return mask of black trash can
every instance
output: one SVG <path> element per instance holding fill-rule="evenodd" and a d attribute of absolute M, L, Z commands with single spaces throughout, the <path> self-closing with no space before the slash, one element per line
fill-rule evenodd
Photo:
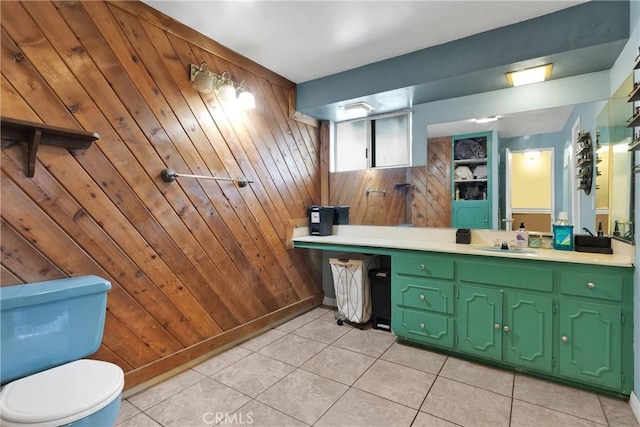
<path fill-rule="evenodd" d="M 369 271 L 369 275 L 371 286 L 372 316 L 372 327 L 376 329 L 391 331 L 391 271 L 387 268 L 381 269 L 373 269 Z"/>

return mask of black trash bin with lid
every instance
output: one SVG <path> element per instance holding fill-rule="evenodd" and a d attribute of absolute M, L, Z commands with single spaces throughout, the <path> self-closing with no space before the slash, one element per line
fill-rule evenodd
<path fill-rule="evenodd" d="M 391 271 L 386 267 L 381 269 L 373 269 L 369 271 L 369 277 L 371 285 L 372 315 L 372 327 L 381 330 L 391 331 Z"/>

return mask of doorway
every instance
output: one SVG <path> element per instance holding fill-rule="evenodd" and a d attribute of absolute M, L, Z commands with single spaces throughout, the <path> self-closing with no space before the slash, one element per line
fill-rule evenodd
<path fill-rule="evenodd" d="M 551 233 L 554 217 L 555 208 L 554 169 L 554 149 L 550 147 L 531 150 L 514 150 L 506 149 L 506 161 L 505 222 L 505 230 L 512 230 L 517 229 L 522 222 L 529 231 Z"/>

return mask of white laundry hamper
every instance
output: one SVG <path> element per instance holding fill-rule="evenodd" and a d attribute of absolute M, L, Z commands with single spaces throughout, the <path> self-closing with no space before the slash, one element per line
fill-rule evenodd
<path fill-rule="evenodd" d="M 371 319 L 372 308 L 371 303 L 371 287 L 368 272 L 381 267 L 381 258 L 375 255 L 353 254 L 347 254 L 329 259 L 333 279 L 337 308 L 336 318 L 339 325 L 346 321 L 354 323 L 362 327 Z"/>

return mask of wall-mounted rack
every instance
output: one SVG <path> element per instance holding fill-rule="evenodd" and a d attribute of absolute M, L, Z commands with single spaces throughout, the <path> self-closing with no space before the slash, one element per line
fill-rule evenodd
<path fill-rule="evenodd" d="M 576 153 L 576 169 L 578 170 L 577 177 L 579 181 L 579 185 L 578 189 L 583 190 L 587 196 L 591 192 L 594 174 L 593 143 L 590 132 L 584 131 L 580 131 L 578 138 L 578 147 Z M 598 157 L 595 162 L 599 162 Z"/>
<path fill-rule="evenodd" d="M 181 177 L 200 179 L 209 179 L 219 181 L 224 181 L 237 182 L 239 187 L 245 187 L 249 184 L 255 181 L 250 180 L 243 176 L 236 179 L 232 178 L 198 175 L 177 173 L 172 169 L 166 168 L 161 172 L 161 176 L 164 181 L 168 183 L 175 181 L 176 178 Z"/>
<path fill-rule="evenodd" d="M 380 193 L 384 195 L 382 196 L 386 196 L 386 190 L 382 190 L 372 189 L 367 188 L 366 191 L 366 196 L 368 196 L 372 193 Z"/>
<path fill-rule="evenodd" d="M 51 126 L 39 123 L 25 121 L 11 118 L 0 117 L 1 127 L 0 134 L 3 148 L 10 146 L 17 143 L 26 143 L 25 175 L 28 177 L 33 177 L 35 172 L 35 162 L 37 150 L 41 144 L 56 146 L 69 149 L 85 149 L 91 146 L 92 142 L 100 138 L 97 133 L 87 132 Z"/>
<path fill-rule="evenodd" d="M 634 78 L 633 89 L 629 95 L 627 100 L 632 106 L 631 110 L 632 113 L 626 124 L 626 127 L 632 128 L 632 141 L 629 143 L 628 150 L 632 151 L 640 149 L 640 79 L 636 79 L 635 76 L 636 71 L 640 70 L 640 47 L 639 49 L 639 53 L 636 58 L 632 73 L 634 73 Z"/>

